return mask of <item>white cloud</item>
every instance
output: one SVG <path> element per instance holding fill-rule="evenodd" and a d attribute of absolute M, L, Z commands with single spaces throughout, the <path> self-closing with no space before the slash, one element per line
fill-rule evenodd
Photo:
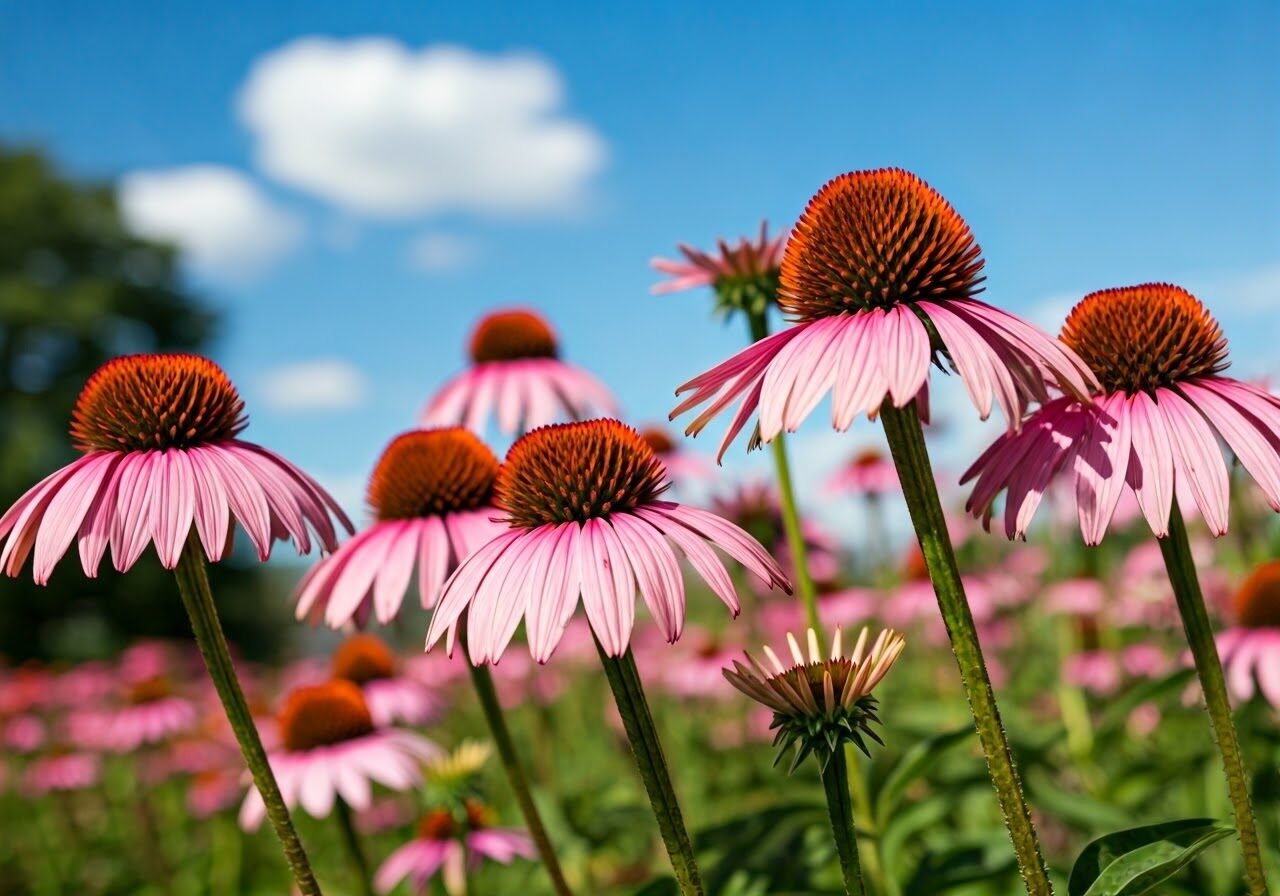
<path fill-rule="evenodd" d="M 345 410 L 356 407 L 363 403 L 368 391 L 368 382 L 363 372 L 349 362 L 338 359 L 316 359 L 284 365 L 268 372 L 262 379 L 261 385 L 265 403 L 277 411 Z"/>
<path fill-rule="evenodd" d="M 452 210 L 506 214 L 561 210 L 581 202 L 587 181 L 603 166 L 605 143 L 592 126 L 563 114 L 564 87 L 558 71 L 547 60 L 528 54 L 482 55 L 462 47 L 438 45 L 415 50 L 388 38 L 334 39 L 307 36 L 287 44 L 257 60 L 239 96 L 239 114 L 257 140 L 257 160 L 267 174 L 364 215 L 398 217 Z"/>
<path fill-rule="evenodd" d="M 478 253 L 478 247 L 470 240 L 451 234 L 436 232 L 425 232 L 412 239 L 407 248 L 407 261 L 412 268 L 423 273 L 440 273 L 455 270 L 468 265 L 474 261 Z"/>
<path fill-rule="evenodd" d="M 196 270 L 209 276 L 235 280 L 251 279 L 298 244 L 304 230 L 299 220 L 267 199 L 246 175 L 233 169 L 214 165 L 194 165 L 162 170 L 141 170 L 126 174 L 119 183 L 120 208 L 129 227 L 140 236 L 176 244 Z"/>

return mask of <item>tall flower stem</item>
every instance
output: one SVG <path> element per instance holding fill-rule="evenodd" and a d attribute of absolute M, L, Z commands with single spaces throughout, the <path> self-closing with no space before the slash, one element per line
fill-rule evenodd
<path fill-rule="evenodd" d="M 888 892 L 880 851 L 882 833 L 877 825 L 866 781 L 861 766 L 861 757 L 852 745 L 846 744 L 843 748 L 848 769 L 849 790 L 852 800 L 855 830 L 863 830 L 864 840 L 871 841 L 863 859 L 867 893 L 884 894 Z"/>
<path fill-rule="evenodd" d="M 609 657 L 597 640 L 596 646 L 618 709 L 677 881 L 682 896 L 704 896 L 705 891 L 655 726 L 630 648 L 620 657 Z"/>
<path fill-rule="evenodd" d="M 268 818 L 281 844 L 299 891 L 304 896 L 320 896 L 321 892 L 274 776 L 237 676 L 209 585 L 204 558 L 199 545 L 192 534 L 182 553 L 175 571 L 179 591 L 191 623 L 197 644 L 253 779 L 262 797 Z"/>
<path fill-rule="evenodd" d="M 354 873 L 358 881 L 359 893 L 363 896 L 374 896 L 367 859 L 359 839 L 350 807 L 340 796 L 335 802 L 335 812 L 343 842 Z"/>
<path fill-rule="evenodd" d="M 1236 730 L 1232 718 L 1231 707 L 1214 635 L 1207 613 L 1192 555 L 1183 516 L 1175 498 L 1173 502 L 1168 536 L 1159 542 L 1205 699 L 1224 769 L 1244 860 L 1246 882 L 1250 896 L 1264 896 L 1268 893 L 1255 819 L 1248 791 L 1248 779 Z"/>
<path fill-rule="evenodd" d="M 915 401 L 900 409 L 887 400 L 881 408 L 881 417 L 908 508 L 931 579 L 942 616 L 963 681 L 974 721 L 1003 817 L 1012 842 L 1023 881 L 1030 896 L 1049 896 L 1053 890 L 988 674 L 971 611 L 963 587 L 935 482 Z"/>
<path fill-rule="evenodd" d="M 831 824 L 844 881 L 845 896 L 861 896 L 865 894 L 853 820 L 849 773 L 844 748 L 836 746 L 822 772 L 822 777 Z"/>
<path fill-rule="evenodd" d="M 785 438 L 780 432 L 771 442 L 778 484 L 784 527 L 796 579 L 795 585 L 804 607 L 808 627 L 814 629 L 820 641 L 825 640 L 825 635 L 818 612 L 816 588 L 810 571 L 808 555 L 795 496 Z M 769 335 L 766 309 L 746 311 L 752 341 L 757 342 Z"/>
<path fill-rule="evenodd" d="M 470 676 L 507 777 L 530 834 L 557 896 L 573 896 L 544 825 L 539 811 L 533 799 L 526 774 L 520 760 L 497 695 L 492 676 L 487 666 L 477 666 L 467 662 Z M 466 653 L 465 639 L 461 648 Z"/>

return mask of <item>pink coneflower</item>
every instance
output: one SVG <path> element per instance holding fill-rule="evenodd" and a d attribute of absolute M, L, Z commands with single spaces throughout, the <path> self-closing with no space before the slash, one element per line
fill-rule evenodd
<path fill-rule="evenodd" d="M 1280 708 L 1280 561 L 1272 560 L 1255 568 L 1237 590 L 1235 600 L 1235 625 L 1218 635 L 1218 643 L 1232 694 L 1237 700 L 1246 701 L 1259 694 L 1274 707 Z"/>
<path fill-rule="evenodd" d="M 333 654 L 331 670 L 333 678 L 352 682 L 360 687 L 375 725 L 380 728 L 399 723 L 409 725 L 425 725 L 438 717 L 443 707 L 443 700 L 420 680 L 401 674 L 399 658 L 382 640 L 371 634 L 357 634 L 346 639 Z"/>
<path fill-rule="evenodd" d="M 357 813 L 370 806 L 373 782 L 401 792 L 421 783 L 421 762 L 440 753 L 440 749 L 426 739 L 404 730 L 376 728 L 360 688 L 349 681 L 332 681 L 325 684 L 300 688 L 289 694 L 279 715 L 281 749 L 272 753 L 269 760 L 286 804 L 291 808 L 298 805 L 315 818 L 327 818 L 339 797 Z M 266 812 L 259 790 L 251 787 L 240 810 L 240 825 L 247 830 L 257 829 Z"/>
<path fill-rule="evenodd" d="M 236 437 L 247 425 L 243 404 L 233 384 L 216 364 L 195 355 L 128 355 L 105 363 L 87 382 L 72 413 L 71 437 L 83 457 L 55 472 L 24 494 L 0 520 L 0 538 L 7 537 L 0 558 L 5 573 L 15 577 L 34 547 L 33 577 L 44 585 L 73 541 L 77 541 L 84 574 L 93 578 L 109 544 L 116 570 L 127 571 L 152 542 L 165 569 L 175 568 L 193 525 L 206 557 L 218 561 L 229 551 L 235 516 L 265 560 L 275 539 L 292 538 L 300 553 L 310 551 L 312 530 L 326 551 L 338 545 L 330 512 L 350 530 L 350 524 L 336 502 L 311 478 L 279 455 Z"/>
<path fill-rule="evenodd" d="M 898 491 L 900 487 L 896 468 L 891 460 L 876 448 L 867 448 L 859 452 L 847 463 L 827 479 L 827 490 L 838 493 L 842 492 L 865 496 L 881 496 L 888 493 Z"/>
<path fill-rule="evenodd" d="M 655 669 L 659 685 L 668 692 L 678 697 L 703 700 L 724 698 L 732 693 L 725 686 L 722 670 L 741 654 L 741 648 L 712 631 L 700 629 L 695 632 L 686 634 L 676 655 L 663 657 L 651 666 Z"/>
<path fill-rule="evenodd" d="M 195 703 L 177 693 L 169 680 L 163 677 L 153 677 L 134 682 L 127 687 L 122 705 L 114 709 L 103 710 L 96 714 L 102 728 L 96 736 L 97 743 L 110 750 L 121 753 L 132 752 L 140 747 L 164 742 L 194 729 L 199 718 Z"/>
<path fill-rule="evenodd" d="M 492 521 L 491 497 L 499 463 L 494 455 L 472 432 L 456 427 L 406 432 L 393 439 L 382 454 L 370 478 L 367 497 L 375 522 L 332 554 L 321 559 L 298 585 L 297 618 L 322 615 L 328 625 L 338 628 L 353 620 L 362 625 L 372 616 L 385 625 L 397 616 L 416 567 L 418 591 L 423 608 L 434 606 L 444 581 L 462 559 L 506 528 Z"/>
<path fill-rule="evenodd" d="M 759 233 L 754 240 L 744 237 L 731 245 L 722 239 L 717 241 L 717 252 L 709 253 L 684 244 L 677 246 L 685 260 L 651 259 L 651 268 L 672 277 L 651 287 L 652 294 L 664 294 L 707 286 L 715 288 L 718 309 L 724 312 L 739 310 L 762 315 L 776 294 L 785 238 L 781 236 L 769 237 L 767 223 L 762 221 Z"/>
<path fill-rule="evenodd" d="M 430 881 L 440 874 L 447 893 L 459 893 L 464 890 L 467 872 L 476 870 L 486 858 L 506 865 L 518 857 L 533 859 L 536 855 L 532 841 L 523 830 L 494 827 L 491 810 L 475 800 L 467 800 L 465 807 L 466 820 L 460 823 L 449 808 L 436 808 L 422 818 L 414 839 L 391 854 L 377 872 L 374 882 L 379 892 L 388 893 L 406 878 L 415 894 L 428 894 Z"/>
<path fill-rule="evenodd" d="M 789 578 L 794 578 L 796 571 L 787 537 L 780 495 L 772 484 L 761 481 L 748 481 L 735 484 L 730 491 L 711 497 L 711 511 L 746 531 L 769 551 Z M 835 538 L 811 518 L 801 518 L 800 525 L 811 578 L 816 584 L 825 585 L 835 581 L 840 573 L 839 547 Z M 752 583 L 759 590 L 769 590 L 771 583 L 754 579 Z"/>
<path fill-rule="evenodd" d="M 630 643 L 637 587 L 669 642 L 679 638 L 685 619 L 685 591 L 675 546 L 736 616 L 740 606 L 731 578 L 709 545 L 715 545 L 772 586 L 790 587 L 778 566 L 748 533 L 711 513 L 658 498 L 668 486 L 660 462 L 635 430 L 615 420 L 596 420 L 539 428 L 516 441 L 498 475 L 494 501 L 512 527 L 466 560 L 449 580 L 430 623 L 427 648 L 449 631 L 451 648 L 456 624 L 468 607 L 469 652 L 473 664 L 495 663 L 506 649 L 521 619 L 525 620 L 531 654 L 540 663 L 551 656 L 581 596 L 593 633 L 609 657 L 623 656 Z"/>
<path fill-rule="evenodd" d="M 784 430 L 792 432 L 833 388 L 832 423 L 843 432 L 861 412 L 874 417 L 886 400 L 903 408 L 925 390 L 931 364 L 945 362 L 960 375 L 984 419 L 990 412 L 993 398 L 1016 427 L 1031 400 L 1048 400 L 1045 376 L 1052 375 L 1066 391 L 1087 394 L 1094 381 L 1083 362 L 1061 344 L 1021 319 L 977 300 L 983 262 L 969 227 L 945 199 L 914 175 L 896 168 L 848 173 L 832 180 L 811 200 L 788 241 L 782 261 L 778 303 L 795 325 L 764 339 L 676 389 L 690 394 L 671 415 L 710 403 L 686 430 L 695 434 L 734 400 L 742 399 L 720 447 L 720 456 L 758 408 L 759 422 L 753 441 L 770 441 Z"/>
<path fill-rule="evenodd" d="M 1280 400 L 1258 387 L 1219 375 L 1227 366 L 1227 343 L 1218 324 L 1199 300 L 1182 288 L 1166 284 L 1145 284 L 1091 293 L 1075 306 L 1065 323 L 1062 338 L 1087 362 L 1102 386 L 1088 398 L 1068 396 L 1046 403 L 1025 421 L 1021 432 L 1004 434 L 966 471 L 963 480 L 976 479 L 967 508 L 989 520 L 996 495 L 1007 490 L 1003 527 L 1008 537 L 1024 537 L 1034 512 L 1051 481 L 1059 472 L 1072 478 L 1082 534 L 1087 544 L 1098 544 L 1105 535 L 1123 491 L 1131 489 L 1153 533 L 1162 538 L 1168 535 L 1174 496 L 1179 487 L 1187 487 L 1211 532 L 1221 536 L 1228 524 L 1228 472 L 1218 440 L 1227 443 L 1276 509 L 1280 510 Z"/>
<path fill-rule="evenodd" d="M 96 786 L 101 776 L 101 761 L 96 755 L 80 752 L 50 754 L 36 759 L 24 770 L 21 785 L 23 790 L 34 797 L 52 792 L 65 792 L 83 790 Z"/>
<path fill-rule="evenodd" d="M 685 449 L 673 437 L 666 427 L 658 425 L 650 425 L 640 429 L 640 434 L 663 465 L 669 477 L 675 482 L 707 478 L 714 471 L 714 465 L 704 456 Z"/>
<path fill-rule="evenodd" d="M 495 312 L 481 319 L 471 336 L 470 353 L 472 366 L 449 381 L 431 398 L 420 419 L 424 426 L 461 426 L 482 433 L 490 415 L 494 414 L 502 434 L 509 435 L 565 419 L 582 419 L 594 412 L 616 413 L 616 404 L 610 392 L 591 374 L 560 359 L 557 339 L 549 324 L 538 314 L 530 310 L 516 309 Z"/>

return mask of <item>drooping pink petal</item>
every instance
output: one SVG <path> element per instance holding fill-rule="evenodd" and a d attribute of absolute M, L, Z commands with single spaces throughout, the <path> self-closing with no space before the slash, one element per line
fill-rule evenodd
<path fill-rule="evenodd" d="M 1139 392 L 1129 398 L 1129 414 L 1133 457 L 1128 468 L 1128 483 L 1134 490 L 1140 508 L 1154 534 L 1161 538 L 1167 535 L 1174 492 L 1174 451 L 1165 418 L 1153 399 L 1146 392 Z"/>
<path fill-rule="evenodd" d="M 421 520 L 399 521 L 396 533 L 388 548 L 381 567 L 375 579 L 373 589 L 373 603 L 375 618 L 382 624 L 387 625 L 396 617 L 412 577 L 419 550 Z"/>
<path fill-rule="evenodd" d="M 1280 439 L 1273 430 L 1221 393 L 1217 382 L 1211 378 L 1200 382 L 1192 381 L 1181 383 L 1179 387 L 1191 402 L 1212 424 L 1265 494 L 1273 510 L 1280 510 L 1280 453 L 1277 449 Z M 1280 408 L 1272 416 L 1280 418 Z"/>
<path fill-rule="evenodd" d="M 609 523 L 600 519 L 590 519 L 584 524 L 578 540 L 578 556 L 583 604 L 592 629 L 607 655 L 613 657 L 621 656 L 628 649 L 634 618 L 635 596 L 636 587 L 630 562 L 617 535 Z"/>
<path fill-rule="evenodd" d="M 650 612 L 661 627 L 668 643 L 676 642 L 683 630 L 685 613 L 685 598 L 683 582 L 675 556 L 657 529 L 639 517 L 624 513 L 611 515 L 610 520 L 631 563 L 640 592 Z"/>
<path fill-rule="evenodd" d="M 128 455 L 122 464 L 121 479 L 118 489 L 115 523 L 111 538 L 111 549 L 114 566 L 118 572 L 125 572 L 136 562 L 147 544 L 151 530 L 151 515 L 155 509 L 154 491 L 156 482 L 155 469 L 156 452 L 141 452 Z"/>
<path fill-rule="evenodd" d="M 1172 390 L 1163 388 L 1157 391 L 1159 409 L 1163 412 L 1173 450 L 1175 466 L 1178 476 L 1190 489 L 1206 523 L 1214 535 L 1222 535 L 1227 531 L 1229 507 L 1229 477 L 1216 437 L 1206 420 L 1179 395 Z"/>
<path fill-rule="evenodd" d="M 518 530 L 510 530 L 482 547 L 460 564 L 445 584 L 439 601 L 433 613 L 426 640 L 426 649 L 430 649 L 446 632 L 452 629 L 473 598 L 479 586 L 498 558 L 517 541 L 522 533 Z"/>
<path fill-rule="evenodd" d="M 119 454 L 103 452 L 87 456 L 54 492 L 39 522 L 35 537 L 33 563 L 33 577 L 37 584 L 46 585 L 57 562 L 63 557 L 119 458 Z"/>
<path fill-rule="evenodd" d="M 546 663 L 560 640 L 579 600 L 580 586 L 578 563 L 578 544 L 581 528 L 577 522 L 562 523 L 557 527 L 556 540 L 552 548 L 546 576 L 546 583 L 541 598 L 532 604 L 526 617 L 526 626 L 531 654 L 536 663 Z"/>
<path fill-rule="evenodd" d="M 685 526 L 647 508 L 641 507 L 636 512 L 638 516 L 651 524 L 677 545 L 696 572 L 704 579 L 712 590 L 726 605 L 735 617 L 741 612 L 741 606 L 730 575 L 714 551 L 704 542 L 700 536 Z"/>
<path fill-rule="evenodd" d="M 1076 464 L 1075 493 L 1082 535 L 1086 544 L 1092 546 L 1100 543 L 1113 516 L 1126 480 L 1131 446 L 1128 401 L 1122 393 L 1104 399 L 1092 427 L 1084 434 Z"/>

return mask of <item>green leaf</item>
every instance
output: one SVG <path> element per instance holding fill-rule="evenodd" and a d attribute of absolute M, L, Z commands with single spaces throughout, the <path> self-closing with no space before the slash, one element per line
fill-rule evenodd
<path fill-rule="evenodd" d="M 912 746 L 890 772 L 875 798 L 875 816 L 878 829 L 884 830 L 909 786 L 937 764 L 949 749 L 964 742 L 975 734 L 972 725 L 967 726 L 933 736 Z"/>
<path fill-rule="evenodd" d="M 1202 850 L 1235 832 L 1233 828 L 1220 826 L 1211 818 L 1191 818 L 1132 828 L 1108 834 L 1091 842 L 1078 859 L 1070 876 L 1068 896 L 1139 896 L 1166 881 L 1193 860 Z"/>

